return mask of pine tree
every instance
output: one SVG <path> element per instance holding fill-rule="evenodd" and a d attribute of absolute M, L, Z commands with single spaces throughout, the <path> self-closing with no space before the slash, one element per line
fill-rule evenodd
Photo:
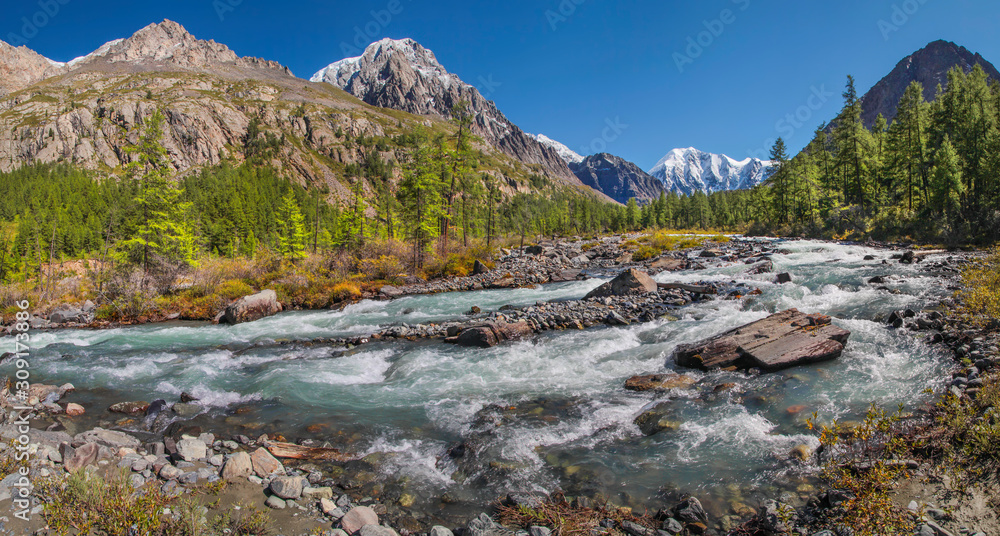
<path fill-rule="evenodd" d="M 302 213 L 293 193 L 289 191 L 282 199 L 277 218 L 278 229 L 277 238 L 277 250 L 284 258 L 297 259 L 305 257 L 305 251 L 307 239 L 307 234 Z"/>
<path fill-rule="evenodd" d="M 955 214 L 959 211 L 962 195 L 965 190 L 965 186 L 963 182 L 961 165 L 957 152 L 946 134 L 941 146 L 935 153 L 933 161 L 932 186 L 932 204 L 937 212 L 950 215 Z"/>
<path fill-rule="evenodd" d="M 171 170 L 167 160 L 167 152 L 160 141 L 164 116 L 157 110 L 147 121 L 138 145 L 126 147 L 126 152 L 133 155 L 133 161 L 126 166 L 127 171 L 139 182 L 139 192 L 133 203 L 138 213 L 138 221 L 130 237 L 118 244 L 118 250 L 128 261 L 141 265 L 145 272 L 149 272 L 155 256 L 165 260 L 190 264 L 194 262 L 196 248 L 194 231 L 187 221 L 187 213 L 191 207 L 191 203 L 179 202 L 184 190 L 168 178 Z"/>
<path fill-rule="evenodd" d="M 788 167 L 788 157 L 786 145 L 783 138 L 779 137 L 774 143 L 770 152 L 770 159 L 773 164 L 770 176 L 767 181 L 771 188 L 771 196 L 775 206 L 773 211 L 777 216 L 779 223 L 788 223 L 790 188 L 790 171 Z"/>

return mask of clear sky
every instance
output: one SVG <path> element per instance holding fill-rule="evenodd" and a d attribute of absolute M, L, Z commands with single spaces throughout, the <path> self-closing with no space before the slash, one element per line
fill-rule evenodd
<path fill-rule="evenodd" d="M 239 54 L 277 60 L 305 79 L 332 61 L 361 53 L 356 44 L 386 38 L 412 37 L 435 53 L 443 65 L 495 101 L 502 112 L 527 132 L 543 133 L 582 153 L 606 151 L 632 160 L 647 171 L 671 148 L 692 146 L 740 159 L 766 151 L 775 137 L 783 134 L 794 151 L 806 144 L 815 128 L 838 112 L 846 74 L 854 74 L 861 92 L 866 91 L 906 56 L 936 39 L 953 41 L 1000 63 L 1000 41 L 997 37 L 1000 3 L 992 0 L 842 0 L 837 2 L 757 0 L 645 1 L 575 0 L 434 1 L 414 0 L 343 1 L 181 0 L 150 2 L 116 0 L 4 0 L 0 39 L 26 42 L 29 47 L 54 60 L 65 61 L 90 52 L 108 40 L 127 36 L 145 25 L 168 18 L 182 24 L 197 37 L 225 43 Z"/>

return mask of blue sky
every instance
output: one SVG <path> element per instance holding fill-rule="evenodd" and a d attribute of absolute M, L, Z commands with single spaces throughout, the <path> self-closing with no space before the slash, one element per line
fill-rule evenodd
<path fill-rule="evenodd" d="M 161 3 L 111 0 L 36 0 L 4 3 L 0 40 L 22 39 L 32 49 L 61 62 L 90 52 L 108 40 L 127 36 L 143 26 L 167 18 L 177 21 L 198 37 L 225 43 L 239 54 L 277 60 L 304 78 L 348 53 L 360 53 L 354 43 L 410 36 L 434 52 L 443 65 L 491 98 L 510 119 L 528 132 L 545 134 L 582 153 L 606 151 L 626 158 L 649 170 L 670 148 L 691 146 L 740 158 L 763 154 L 778 135 L 784 135 L 793 150 L 803 147 L 819 124 L 838 113 L 845 76 L 853 73 L 863 93 L 892 69 L 899 60 L 937 38 L 953 41 L 1000 63 L 1000 43 L 994 35 L 1000 4 L 993 1 L 951 0 L 840 1 L 712 0 L 699 1 L 517 0 L 474 2 L 406 0 L 350 1 L 181 0 Z M 25 27 L 25 19 L 45 24 Z"/>

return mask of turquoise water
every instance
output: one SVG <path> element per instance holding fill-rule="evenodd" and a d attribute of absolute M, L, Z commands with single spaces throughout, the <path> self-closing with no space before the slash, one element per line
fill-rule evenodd
<path fill-rule="evenodd" d="M 279 432 L 290 439 L 316 437 L 357 453 L 390 453 L 381 468 L 384 479 L 405 480 L 407 489 L 430 508 L 444 492 L 461 500 L 488 501 L 509 490 L 564 488 L 572 493 L 602 493 L 639 506 L 673 490 L 742 501 L 756 491 L 771 493 L 778 475 L 795 480 L 814 471 L 808 464 L 789 461 L 787 452 L 798 444 L 817 445 L 804 426 L 804 418 L 816 411 L 822 419 L 857 419 L 873 401 L 890 408 L 902 402 L 912 409 L 926 400 L 925 390 L 943 380 L 949 360 L 911 332 L 889 330 L 871 318 L 898 308 L 925 308 L 947 294 L 939 279 L 918 271 L 920 267 L 861 260 L 868 254 L 887 259 L 887 253 L 865 248 L 796 240 L 779 245 L 793 253 L 774 256 L 775 272 L 791 272 L 793 284 L 772 285 L 773 274 L 744 276 L 745 265 L 711 265 L 704 271 L 657 275 L 658 281 L 735 281 L 761 288 L 764 294 L 741 301 L 712 300 L 678 311 L 679 318 L 626 327 L 547 333 L 524 342 L 483 350 L 462 349 L 436 341 L 374 343 L 349 350 L 306 344 L 309 339 L 361 335 L 398 323 L 417 324 L 460 318 L 474 305 L 488 311 L 499 307 L 582 297 L 602 280 L 555 284 L 539 289 L 499 290 L 411 297 L 389 302 L 360 302 L 341 311 L 294 312 L 235 327 L 180 323 L 100 331 L 58 331 L 34 334 L 33 377 L 46 383 L 72 382 L 79 391 L 73 395 L 95 419 L 109 403 L 124 400 L 177 399 L 182 391 L 195 395 L 207 409 L 197 422 L 237 433 Z M 830 315 L 853 334 L 843 356 L 837 361 L 756 377 L 732 373 L 688 372 L 700 380 L 696 389 L 656 395 L 626 392 L 621 386 L 629 376 L 675 368 L 668 358 L 677 344 L 701 339 L 791 307 Z M 680 429 L 645 438 L 631 421 L 646 408 L 668 399 Z M 899 293 L 876 290 L 864 282 L 875 275 L 894 275 L 887 285 Z M 484 409 L 494 405 L 518 408 L 491 422 Z M 454 460 L 447 451 L 464 441 L 466 457 Z M 736 389 L 711 395 L 713 386 L 735 382 Z M 802 405 L 807 409 L 792 415 L 786 409 Z"/>

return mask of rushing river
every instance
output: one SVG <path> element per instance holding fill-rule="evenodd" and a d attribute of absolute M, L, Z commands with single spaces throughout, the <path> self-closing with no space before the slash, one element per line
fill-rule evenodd
<path fill-rule="evenodd" d="M 295 342 L 368 333 L 398 323 L 418 324 L 460 318 L 474 305 L 488 312 L 504 306 L 581 297 L 601 283 L 599 279 L 550 285 L 537 289 L 488 291 L 409 297 L 390 302 L 360 302 L 341 311 L 294 312 L 235 327 L 180 323 L 99 331 L 58 331 L 34 334 L 33 379 L 47 383 L 72 382 L 79 390 L 68 400 L 81 402 L 107 425 L 113 418 L 101 412 L 109 403 L 126 400 L 177 399 L 182 391 L 198 397 L 207 410 L 194 421 L 209 429 L 247 434 L 280 433 L 291 440 L 311 436 L 353 452 L 384 454 L 380 478 L 402 482 L 424 507 L 434 509 L 445 492 L 458 502 L 483 503 L 511 490 L 564 488 L 571 494 L 600 492 L 616 501 L 640 506 L 673 489 L 733 501 L 752 501 L 755 493 L 775 493 L 779 475 L 793 482 L 812 469 L 788 456 L 793 446 L 817 444 L 804 425 L 814 411 L 823 419 L 858 420 L 870 403 L 915 408 L 927 399 L 925 391 L 944 378 L 949 360 L 911 332 L 890 330 L 872 320 L 878 313 L 933 305 L 947 293 L 939 279 L 920 271 L 920 266 L 862 260 L 866 254 L 888 259 L 888 252 L 819 242 L 794 241 L 777 244 L 792 253 L 774 255 L 775 271 L 792 273 L 794 283 L 773 285 L 773 274 L 746 277 L 744 264 L 712 265 L 705 271 L 660 274 L 658 281 L 739 281 L 761 288 L 764 294 L 738 301 L 712 300 L 677 311 L 679 318 L 665 318 L 645 325 L 547 333 L 528 341 L 484 350 L 463 349 L 435 341 L 372 343 L 347 351 Z M 698 340 L 790 307 L 832 315 L 836 324 L 853 332 L 840 360 L 756 377 L 733 373 L 691 373 L 703 381 L 696 389 L 659 395 L 624 391 L 623 381 L 633 375 L 674 369 L 669 357 L 676 344 Z M 647 406 L 672 397 L 679 429 L 645 437 L 632 422 Z M 891 276 L 886 285 L 897 292 L 878 291 L 865 281 L 876 275 Z M 712 385 L 735 383 L 737 388 L 712 394 Z M 463 441 L 467 446 L 465 457 L 448 455 Z"/>

